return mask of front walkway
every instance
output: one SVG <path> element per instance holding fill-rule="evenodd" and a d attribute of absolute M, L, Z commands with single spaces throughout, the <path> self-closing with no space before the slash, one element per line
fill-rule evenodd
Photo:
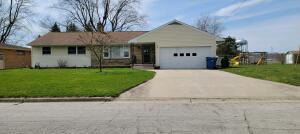
<path fill-rule="evenodd" d="M 268 81 L 245 77 L 221 71 L 213 70 L 214 71 L 208 70 L 156 70 L 156 75 L 154 79 L 131 90 L 125 93 L 120 96 L 121 99 L 132 98 L 228 98 L 259 99 L 300 99 L 300 87 L 284 84 Z"/>

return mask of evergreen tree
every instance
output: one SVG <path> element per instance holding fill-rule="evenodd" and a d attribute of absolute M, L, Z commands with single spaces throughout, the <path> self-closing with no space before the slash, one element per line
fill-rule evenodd
<path fill-rule="evenodd" d="M 67 25 L 66 28 L 66 32 L 78 32 L 79 30 L 77 26 L 73 23 L 71 23 Z"/>
<path fill-rule="evenodd" d="M 217 55 L 220 56 L 236 56 L 238 54 L 237 45 L 235 41 L 236 41 L 235 39 L 229 36 L 227 38 L 223 38 L 226 40 L 223 43 L 218 45 L 217 48 Z"/>
<path fill-rule="evenodd" d="M 61 32 L 61 31 L 57 23 L 55 22 L 53 26 L 52 26 L 50 31 L 53 32 Z"/>

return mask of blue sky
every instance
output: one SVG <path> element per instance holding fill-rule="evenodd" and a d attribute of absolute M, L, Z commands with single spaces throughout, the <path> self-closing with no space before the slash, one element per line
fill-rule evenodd
<path fill-rule="evenodd" d="M 172 20 L 176 19 L 192 25 L 195 25 L 197 19 L 202 15 L 210 15 L 218 17 L 224 23 L 225 29 L 222 35 L 227 36 L 229 35 L 239 39 L 243 38 L 249 41 L 249 51 L 263 51 L 284 52 L 298 49 L 300 44 L 300 0 L 142 0 L 139 10 L 141 13 L 147 15 L 147 26 L 141 30 L 150 30 Z M 44 16 L 51 16 L 54 18 L 59 19 L 62 14 L 48 7 L 58 0 L 36 0 L 35 12 L 40 18 Z M 32 25 L 32 36 L 28 36 L 27 40 L 32 40 L 32 37 L 46 33 L 48 29 L 44 29 L 36 25 Z"/>

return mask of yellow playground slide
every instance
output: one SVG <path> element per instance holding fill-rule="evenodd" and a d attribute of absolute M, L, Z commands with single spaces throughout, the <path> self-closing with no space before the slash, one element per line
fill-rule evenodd
<path fill-rule="evenodd" d="M 231 64 L 231 65 L 235 66 L 239 66 L 240 62 L 239 63 L 241 56 L 239 56 L 241 55 L 237 56 L 233 58 L 230 60 Z"/>
<path fill-rule="evenodd" d="M 264 64 L 264 60 L 263 57 L 260 57 L 257 63 L 257 65 L 263 65 Z"/>

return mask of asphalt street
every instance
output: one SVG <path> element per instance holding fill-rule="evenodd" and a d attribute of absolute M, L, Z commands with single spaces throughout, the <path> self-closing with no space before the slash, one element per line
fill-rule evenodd
<path fill-rule="evenodd" d="M 114 134 L 118 133 L 125 134 L 154 134 L 158 133 L 163 134 L 300 134 L 300 101 L 294 100 L 287 101 L 281 100 L 228 100 L 182 99 L 176 100 L 118 100 L 110 102 L 73 102 L 39 103 L 0 103 L 0 134 L 10 134 L 14 133 L 31 134 L 87 134 Z"/>

